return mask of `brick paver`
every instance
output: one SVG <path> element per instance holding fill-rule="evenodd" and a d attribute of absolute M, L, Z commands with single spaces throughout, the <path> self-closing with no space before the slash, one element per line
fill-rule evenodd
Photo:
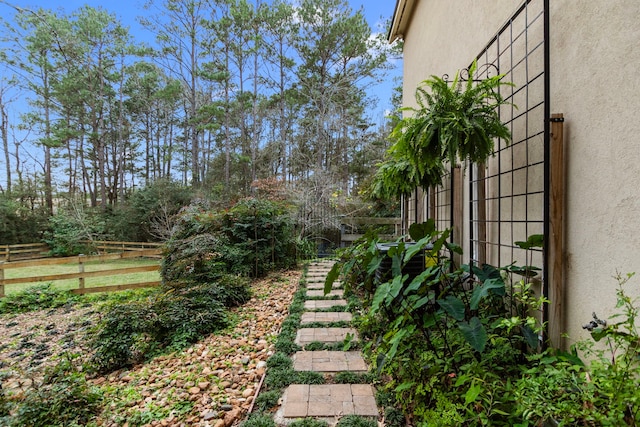
<path fill-rule="evenodd" d="M 325 295 L 323 290 L 308 290 L 306 294 L 308 298 L 309 297 L 325 297 L 329 298 L 334 297 L 340 297 L 344 294 L 342 290 L 333 290 L 329 293 Z"/>
<path fill-rule="evenodd" d="M 299 371 L 313 371 L 327 373 L 332 373 L 345 371 L 356 372 L 368 372 L 368 367 L 359 351 L 329 351 L 324 350 L 320 351 L 305 351 L 297 352 L 293 357 L 293 362 L 294 370 Z"/>
<path fill-rule="evenodd" d="M 357 341 L 357 331 L 353 328 L 300 328 L 297 332 L 295 343 L 302 346 L 306 345 L 313 342 L 318 342 L 330 344 L 332 343 L 343 342 L 348 335 L 353 336 L 353 340 Z"/>
<path fill-rule="evenodd" d="M 333 307 L 344 306 L 348 305 L 346 300 L 310 300 L 305 302 L 304 307 L 305 310 L 319 310 L 332 308 Z"/>
<path fill-rule="evenodd" d="M 283 397 L 283 417 L 291 419 L 309 417 L 334 418 L 353 414 L 368 417 L 378 417 L 378 411 L 375 400 L 373 386 L 366 384 L 333 384 L 331 385 L 292 385 L 287 388 Z"/>
<path fill-rule="evenodd" d="M 326 323 L 339 322 L 351 322 L 353 315 L 349 312 L 304 312 L 301 317 L 301 324 L 306 324 L 320 322 Z"/>
<path fill-rule="evenodd" d="M 311 282 L 306 285 L 309 290 L 324 290 L 324 288 L 325 284 L 323 280 L 322 282 Z M 335 282 L 331 285 L 333 290 L 340 289 L 342 288 L 342 283 L 340 282 Z"/>

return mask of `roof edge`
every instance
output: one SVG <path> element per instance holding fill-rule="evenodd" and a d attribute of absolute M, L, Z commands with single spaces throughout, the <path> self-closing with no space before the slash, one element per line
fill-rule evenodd
<path fill-rule="evenodd" d="M 406 28 L 415 4 L 417 0 L 397 0 L 392 19 L 392 23 L 387 38 L 390 44 L 399 39 L 404 39 L 404 32 Z"/>

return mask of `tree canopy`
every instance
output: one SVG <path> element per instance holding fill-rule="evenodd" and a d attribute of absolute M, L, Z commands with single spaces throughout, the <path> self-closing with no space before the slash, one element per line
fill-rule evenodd
<path fill-rule="evenodd" d="M 300 182 L 323 175 L 346 193 L 355 193 L 386 148 L 379 143 L 387 131 L 376 126 L 368 115 L 373 102 L 366 89 L 382 79 L 389 66 L 387 42 L 369 28 L 362 10 L 352 10 L 346 0 L 279 0 L 272 2 L 241 0 L 148 0 L 138 20 L 156 39 L 150 46 L 139 41 L 108 10 L 86 6 L 70 12 L 18 9 L 11 20 L 5 19 L 1 30 L 0 63 L 4 69 L 0 82 L 0 132 L 5 170 L 0 193 L 30 193 L 51 213 L 60 193 L 85 200 L 93 207 L 116 207 L 135 189 L 161 179 L 172 179 L 229 198 L 250 194 L 253 181 L 274 178 L 284 181 Z M 28 110 L 15 119 L 5 113 L 14 104 L 28 104 Z"/>

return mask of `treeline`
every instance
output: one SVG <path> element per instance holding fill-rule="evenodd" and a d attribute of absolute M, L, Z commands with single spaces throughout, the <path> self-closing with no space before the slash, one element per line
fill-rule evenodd
<path fill-rule="evenodd" d="M 148 0 L 139 21 L 155 40 L 148 46 L 138 40 L 111 12 L 86 6 L 67 14 L 45 9 L 16 9 L 12 20 L 3 21 L 0 61 L 4 70 L 0 88 L 0 134 L 5 172 L 0 192 L 24 209 L 43 208 L 50 216 L 61 196 L 105 210 L 123 204 L 134 190 L 159 180 L 175 180 L 214 197 L 232 199 L 252 193 L 251 183 L 264 178 L 326 186 L 349 195 L 364 183 L 386 148 L 385 129 L 372 124 L 368 114 L 377 100 L 367 98 L 366 88 L 384 77 L 390 53 L 382 35 L 375 37 L 361 10 L 353 11 L 345 0 L 278 0 L 268 3 L 258 0 Z M 14 119 L 8 112 L 27 101 L 28 112 Z"/>

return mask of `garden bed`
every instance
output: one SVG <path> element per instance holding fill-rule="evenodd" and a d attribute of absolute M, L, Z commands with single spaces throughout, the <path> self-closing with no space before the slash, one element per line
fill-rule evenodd
<path fill-rule="evenodd" d="M 249 302 L 232 310 L 233 326 L 220 333 L 212 334 L 182 351 L 162 356 L 127 370 L 119 370 L 104 376 L 90 378 L 89 383 L 104 395 L 102 412 L 90 425 L 112 426 L 121 425 L 152 425 L 227 426 L 242 418 L 249 408 L 265 368 L 265 362 L 273 352 L 273 346 L 282 322 L 286 316 L 300 277 L 300 272 L 293 271 L 271 275 L 252 284 L 253 296 Z M 86 341 L 88 332 L 100 315 L 95 304 L 88 305 L 83 303 L 60 308 L 0 317 L 0 357 L 2 361 L 0 372 L 3 390 L 10 395 L 19 396 L 35 383 L 40 382 L 44 366 L 55 366 L 62 354 L 75 354 L 82 358 L 88 357 Z"/>

